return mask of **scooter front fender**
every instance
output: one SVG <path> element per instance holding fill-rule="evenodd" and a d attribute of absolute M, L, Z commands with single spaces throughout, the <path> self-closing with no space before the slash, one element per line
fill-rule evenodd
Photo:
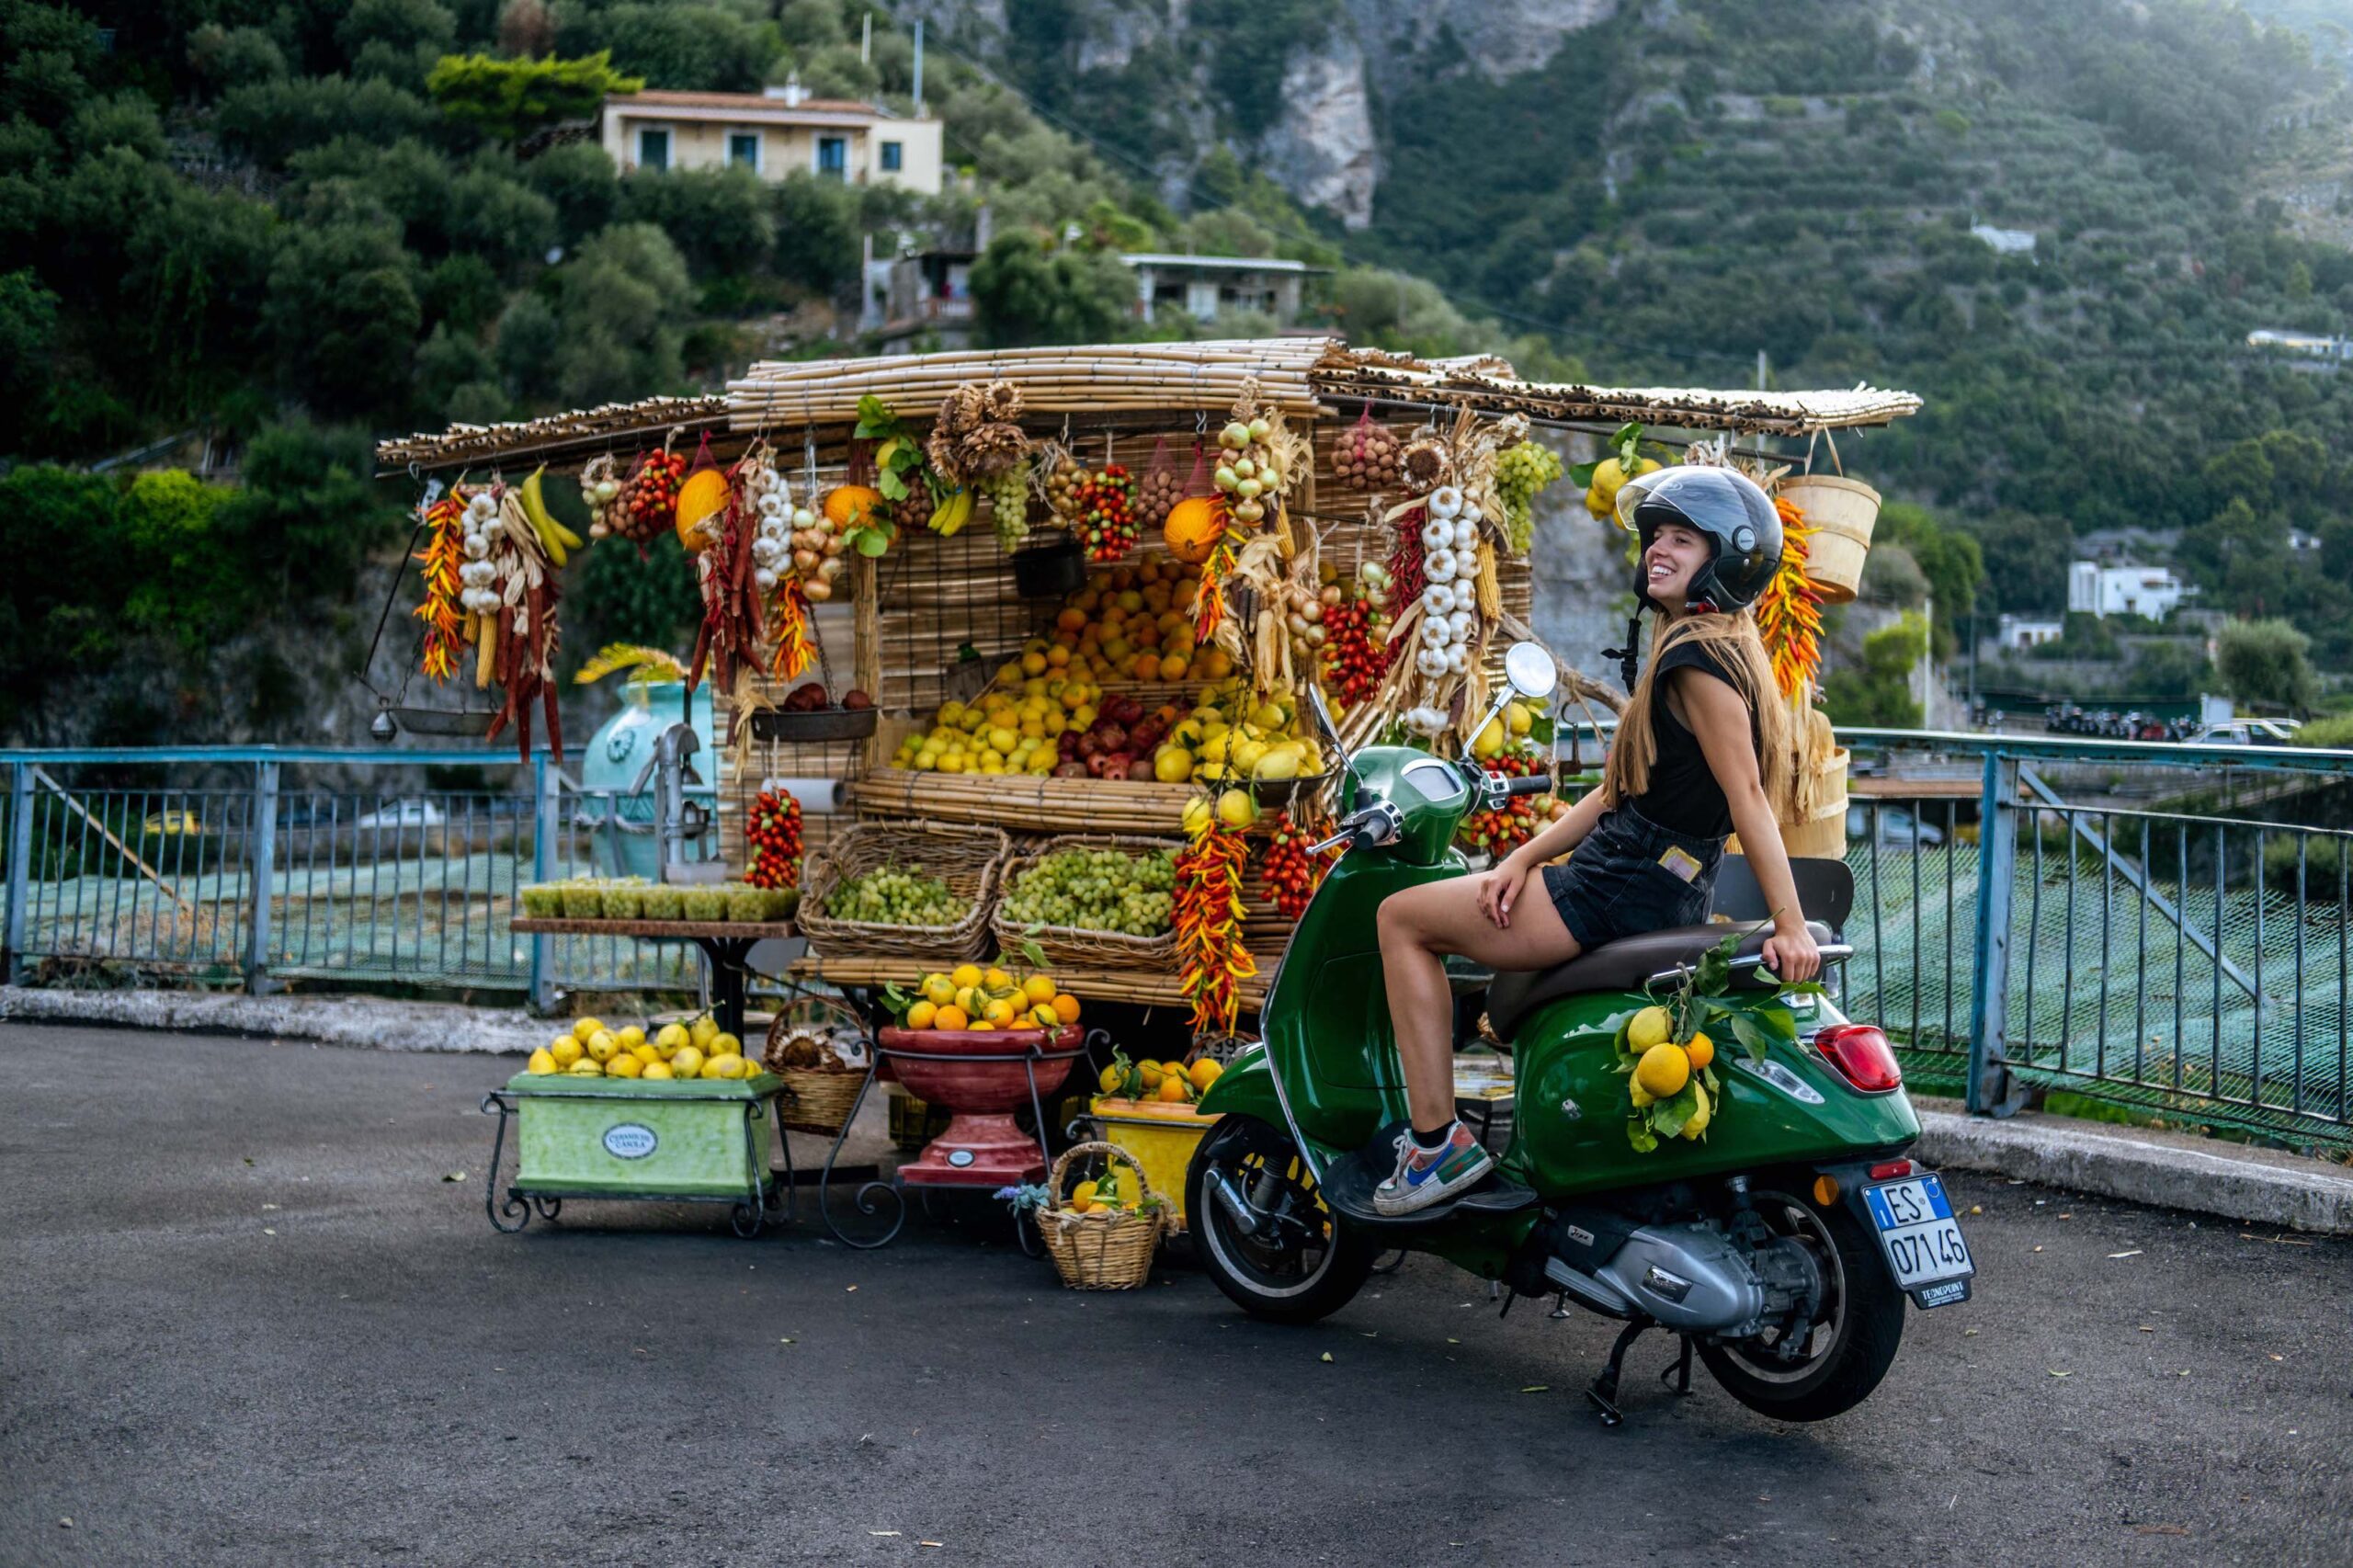
<path fill-rule="evenodd" d="M 1255 1118 L 1279 1128 L 1289 1125 L 1264 1044 L 1253 1043 L 1239 1050 L 1195 1108 L 1200 1115 L 1233 1114 Z"/>

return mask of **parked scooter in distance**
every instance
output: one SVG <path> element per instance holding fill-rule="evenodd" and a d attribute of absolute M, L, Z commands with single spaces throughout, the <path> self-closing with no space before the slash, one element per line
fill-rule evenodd
<path fill-rule="evenodd" d="M 1438 1256 L 1521 1295 L 1553 1295 L 1626 1324 L 1588 1397 L 1615 1426 L 1624 1354 L 1653 1326 L 1680 1336 L 1675 1387 L 1688 1393 L 1693 1354 L 1739 1403 L 1780 1420 L 1818 1420 L 1849 1410 L 1876 1388 L 1898 1351 L 1907 1293 L 1923 1309 L 1966 1301 L 1974 1267 L 1939 1180 L 1906 1155 L 1920 1131 L 1882 1030 L 1847 1019 L 1824 994 L 1786 994 L 1798 1035 L 1755 1058 L 1733 1050 L 1717 1058 L 1722 1099 L 1702 1142 L 1668 1138 L 1646 1153 L 1631 1146 L 1627 1079 L 1615 1074 L 1618 1023 L 1695 967 L 1733 927 L 1710 924 L 1628 937 L 1542 972 L 1499 976 L 1487 994 L 1487 1022 L 1516 1058 L 1516 1110 L 1495 1176 L 1457 1199 L 1402 1219 L 1380 1216 L 1371 1203 L 1406 1117 L 1403 1075 L 1386 1008 L 1374 916 L 1395 890 L 1469 872 L 1452 840 L 1464 814 L 1551 782 L 1488 774 L 1472 760 L 1385 745 L 1347 756 L 1337 861 L 1296 926 L 1263 1006 L 1262 1042 L 1240 1052 L 1199 1108 L 1222 1117 L 1192 1158 L 1186 1192 L 1200 1259 L 1225 1294 L 1257 1317 L 1293 1323 L 1319 1320 L 1353 1299 L 1380 1253 L 1397 1247 Z M 1507 698 L 1549 696 L 1555 668 L 1542 648 L 1523 642 L 1507 655 Z M 1772 994 L 1781 987 L 1759 970 L 1763 931 L 1750 933 L 1732 960 L 1737 982 Z M 1319 696 L 1310 699 L 1336 751 L 1341 743 Z M 1851 954 L 1815 926 L 1826 962 Z"/>

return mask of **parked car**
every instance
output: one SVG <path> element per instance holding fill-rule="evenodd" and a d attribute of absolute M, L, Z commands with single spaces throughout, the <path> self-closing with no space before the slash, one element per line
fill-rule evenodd
<path fill-rule="evenodd" d="M 142 830 L 143 835 L 202 835 L 206 831 L 198 814 L 194 811 L 183 809 L 152 813 L 143 820 Z"/>
<path fill-rule="evenodd" d="M 442 811 L 428 801 L 406 800 L 393 802 L 358 817 L 353 825 L 364 829 L 411 827 L 440 827 L 445 821 Z"/>
<path fill-rule="evenodd" d="M 2200 726 L 2189 738 L 2197 744 L 2215 745 L 2286 745 L 2294 744 L 2294 732 L 2302 727 L 2300 722 L 2290 719 L 2234 718 L 2231 720 Z"/>
<path fill-rule="evenodd" d="M 1904 848 L 1941 846 L 1945 839 L 1943 829 L 1917 821 L 1912 812 L 1894 807 L 1880 807 L 1875 813 L 1859 805 L 1850 805 L 1846 831 L 1850 840 L 1867 838 L 1870 830 L 1870 818 L 1876 814 L 1878 843 L 1884 846 Z"/>

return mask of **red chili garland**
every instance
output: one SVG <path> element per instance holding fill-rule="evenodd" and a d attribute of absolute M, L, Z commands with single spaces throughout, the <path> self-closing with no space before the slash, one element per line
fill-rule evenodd
<path fill-rule="evenodd" d="M 746 839 L 753 855 L 745 879 L 750 886 L 766 889 L 782 889 L 799 886 L 802 857 L 802 824 L 801 804 L 788 790 L 767 790 L 758 794 L 746 822 Z"/>
<path fill-rule="evenodd" d="M 1196 834 L 1176 862 L 1176 895 L 1173 920 L 1183 993 L 1192 1001 L 1194 1028 L 1232 1034 L 1240 1013 L 1240 983 L 1256 974 L 1256 962 L 1243 944 L 1242 925 L 1247 914 L 1243 895 L 1248 852 L 1244 833 L 1211 822 Z"/>

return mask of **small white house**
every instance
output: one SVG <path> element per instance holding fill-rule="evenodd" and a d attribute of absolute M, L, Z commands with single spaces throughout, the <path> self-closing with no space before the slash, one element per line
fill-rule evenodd
<path fill-rule="evenodd" d="M 943 184 L 942 126 L 938 119 L 901 118 L 872 103 L 817 98 L 801 88 L 796 80 L 756 95 L 653 90 L 608 98 L 602 116 L 601 142 L 620 170 L 699 169 L 735 165 L 774 183 L 797 170 L 850 184 L 900 186 L 925 195 L 938 195 Z"/>
<path fill-rule="evenodd" d="M 2041 644 L 2059 641 L 2064 632 L 2063 621 L 2058 619 L 2029 618 L 2003 613 L 1998 619 L 1996 637 L 1997 644 L 2004 652 L 2025 652 Z"/>
<path fill-rule="evenodd" d="M 2101 618 L 2122 615 L 2163 619 L 2196 589 L 2179 581 L 2169 569 L 2124 564 L 2108 565 L 2090 561 L 2076 561 L 2071 564 L 2068 586 L 2068 608 L 2071 613 L 2086 613 Z"/>
<path fill-rule="evenodd" d="M 2003 255 L 2033 255 L 2037 246 L 2037 236 L 2034 231 L 2009 229 L 1984 223 L 1975 223 L 1971 230 L 1971 233 L 1997 253 Z"/>

